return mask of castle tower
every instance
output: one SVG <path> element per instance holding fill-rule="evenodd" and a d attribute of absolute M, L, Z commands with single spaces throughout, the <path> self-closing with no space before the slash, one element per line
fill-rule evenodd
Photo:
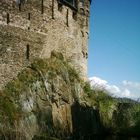
<path fill-rule="evenodd" d="M 79 71 L 82 77 L 86 77 L 87 73 L 87 60 L 88 54 L 87 47 L 88 37 L 89 15 L 90 0 L 0 0 L 0 88 L 2 88 L 6 83 L 12 79 L 25 67 L 36 58 L 45 58 L 50 57 L 51 50 L 55 50 L 63 53 L 63 55 L 70 59 L 75 68 Z"/>

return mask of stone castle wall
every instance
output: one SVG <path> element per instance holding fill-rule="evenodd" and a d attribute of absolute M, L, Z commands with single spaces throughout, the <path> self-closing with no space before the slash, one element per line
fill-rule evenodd
<path fill-rule="evenodd" d="M 66 57 L 70 59 L 72 63 L 79 72 L 81 76 L 86 77 L 87 71 L 87 54 L 88 27 L 89 11 L 90 1 L 86 0 L 82 4 L 82 0 L 78 1 L 78 8 L 76 9 L 66 5 L 63 2 L 63 0 L 21 0 L 21 4 L 18 4 L 17 0 L 1 0 L 0 3 L 0 88 L 2 88 L 7 82 L 11 80 L 23 69 L 31 63 L 34 59 L 39 57 L 44 58 L 50 57 L 50 51 L 54 50 L 62 52 Z"/>

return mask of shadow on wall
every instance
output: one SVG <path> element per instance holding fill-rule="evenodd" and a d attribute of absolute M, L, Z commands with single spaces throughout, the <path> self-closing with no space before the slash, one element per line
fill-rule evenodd
<path fill-rule="evenodd" d="M 72 117 L 73 131 L 73 140 L 77 140 L 82 139 L 80 140 L 87 139 L 85 140 L 92 139 L 94 135 L 95 138 L 95 135 L 101 133 L 102 131 L 102 129 L 100 121 L 99 111 L 94 109 L 93 107 L 85 106 L 86 105 L 81 105 L 77 102 L 73 104 L 71 108 Z"/>
<path fill-rule="evenodd" d="M 104 128 L 102 123 L 101 123 L 99 111 L 94 109 L 94 108 L 89 106 L 78 104 L 80 103 L 76 102 L 71 106 L 72 119 L 73 131 L 73 135 L 71 140 L 140 140 L 140 138 L 139 136 L 127 135 L 123 135 L 123 133 L 119 135 L 120 134 L 113 134 L 106 133 L 105 128 Z"/>

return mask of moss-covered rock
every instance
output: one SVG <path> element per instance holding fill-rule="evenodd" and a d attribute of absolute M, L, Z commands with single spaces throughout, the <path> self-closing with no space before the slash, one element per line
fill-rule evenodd
<path fill-rule="evenodd" d="M 73 128 L 71 107 L 74 102 L 78 102 L 80 103 L 83 99 L 84 92 L 83 87 L 83 81 L 79 77 L 78 73 L 69 64 L 63 57 L 62 53 L 52 52 L 51 58 L 47 59 L 37 59 L 29 66 L 19 73 L 17 77 L 7 84 L 5 88 L 1 91 L 0 106 L 0 131 L 3 136 L 8 136 L 8 132 L 12 129 L 16 132 L 23 134 L 27 140 L 31 140 L 32 138 L 36 139 L 40 137 L 39 139 L 46 139 L 46 137 L 52 137 L 50 136 L 61 138 L 67 137 L 72 134 Z M 16 136 L 19 140 L 21 135 Z M 33 136 L 36 135 L 36 137 Z"/>

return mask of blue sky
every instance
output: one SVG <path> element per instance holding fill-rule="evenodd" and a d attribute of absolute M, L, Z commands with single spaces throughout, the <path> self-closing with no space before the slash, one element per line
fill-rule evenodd
<path fill-rule="evenodd" d="M 92 3 L 91 8 L 90 27 L 89 50 L 88 74 L 89 77 L 99 77 L 105 80 L 111 84 L 117 85 L 120 89 L 122 85 L 127 84 L 123 81 L 127 81 L 132 84 L 139 85 L 140 81 L 140 0 L 93 0 Z M 131 91 L 133 92 L 136 90 L 131 87 Z M 136 92 L 137 96 L 138 96 L 138 91 Z M 140 91 L 139 94 L 140 96 Z"/>

